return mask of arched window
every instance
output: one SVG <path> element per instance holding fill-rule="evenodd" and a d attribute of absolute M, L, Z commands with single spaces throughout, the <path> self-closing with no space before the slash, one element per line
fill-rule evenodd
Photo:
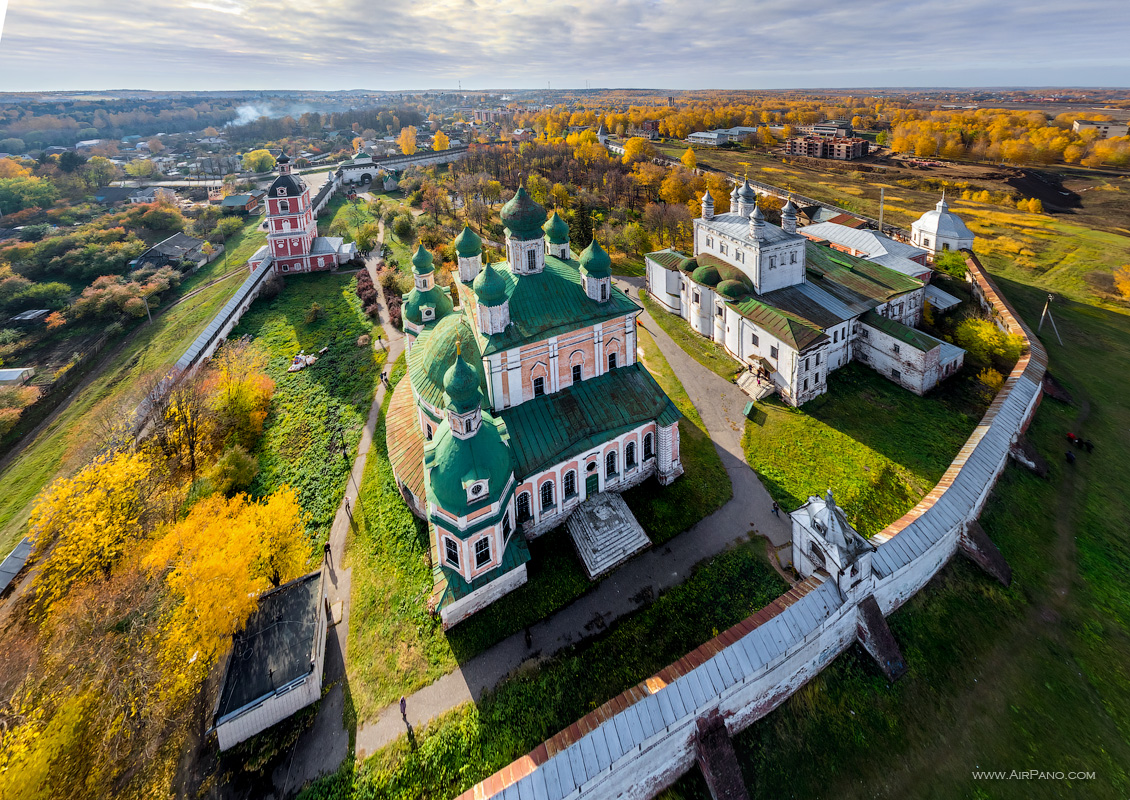
<path fill-rule="evenodd" d="M 433 430 L 430 424 L 426 426 L 426 437 L 428 441 L 432 440 L 433 436 Z"/>
<path fill-rule="evenodd" d="M 571 470 L 565 474 L 563 480 L 563 489 L 565 497 L 573 497 L 576 493 L 576 473 Z"/>
<path fill-rule="evenodd" d="M 504 540 L 509 538 L 512 529 L 509 514 L 507 513 L 503 515 L 502 522 L 502 532 Z"/>
<path fill-rule="evenodd" d="M 541 487 L 540 492 L 541 502 L 541 506 L 543 510 L 550 508 L 554 505 L 554 487 L 552 481 L 546 481 Z"/>
<path fill-rule="evenodd" d="M 791 253 L 791 259 L 790 263 L 794 264 L 797 263 L 797 255 L 795 251 Z"/>
<path fill-rule="evenodd" d="M 816 567 L 821 568 L 825 568 L 826 564 L 824 553 L 818 545 L 814 542 L 810 542 L 810 558 Z"/>
<path fill-rule="evenodd" d="M 517 497 L 517 520 L 520 524 L 532 518 L 530 498 L 530 493 L 524 492 Z"/>
<path fill-rule="evenodd" d="M 279 209 L 280 213 L 288 213 L 290 209 L 288 200 L 280 200 L 279 203 Z"/>
<path fill-rule="evenodd" d="M 644 459 L 647 460 L 654 457 L 653 438 L 653 434 L 649 432 L 644 436 L 643 443 Z"/>
<path fill-rule="evenodd" d="M 616 474 L 616 468 L 617 464 L 616 451 L 612 450 L 606 456 L 605 467 L 606 477 L 611 476 Z"/>
<path fill-rule="evenodd" d="M 636 447 L 634 442 L 628 442 L 625 449 L 625 464 L 627 469 L 633 469 L 636 465 Z"/>

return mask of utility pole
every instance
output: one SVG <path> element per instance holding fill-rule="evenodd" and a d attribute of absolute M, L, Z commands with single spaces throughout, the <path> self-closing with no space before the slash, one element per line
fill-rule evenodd
<path fill-rule="evenodd" d="M 1046 302 L 1041 315 L 1040 321 L 1038 325 L 1037 332 L 1039 333 L 1044 322 L 1045 318 L 1049 320 L 1061 347 L 1063 344 L 1050 309 L 1050 305 L 1053 300 L 1053 295 L 1048 293 Z"/>
<path fill-rule="evenodd" d="M 883 231 L 884 202 L 885 190 L 886 189 L 881 187 L 879 215 L 879 231 L 882 235 Z"/>

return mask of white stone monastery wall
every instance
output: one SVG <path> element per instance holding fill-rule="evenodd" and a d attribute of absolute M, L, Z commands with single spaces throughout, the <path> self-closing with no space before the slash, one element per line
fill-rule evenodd
<path fill-rule="evenodd" d="M 957 550 L 979 548 L 971 529 L 1008 458 L 1010 446 L 1026 428 L 1040 400 L 1047 353 L 1000 296 L 972 253 L 966 253 L 974 289 L 988 299 L 1003 327 L 1026 338 L 1027 349 L 982 420 L 937 485 L 914 509 L 870 540 L 877 546 L 869 585 L 845 600 L 832 580 L 815 576 L 805 579 L 762 610 L 607 703 L 463 795 L 460 800 L 502 796 L 506 798 L 650 798 L 672 783 L 694 763 L 696 751 L 696 720 L 718 712 L 732 735 L 769 713 L 858 639 L 870 650 L 876 647 L 874 607 L 887 616 L 931 580 Z"/>

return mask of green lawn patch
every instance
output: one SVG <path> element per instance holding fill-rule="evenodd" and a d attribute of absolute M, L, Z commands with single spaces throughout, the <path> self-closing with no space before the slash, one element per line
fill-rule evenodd
<path fill-rule="evenodd" d="M 257 453 L 261 467 L 251 491 L 263 496 L 286 484 L 296 490 L 302 507 L 310 516 L 308 532 L 316 542 L 326 537 L 343 494 L 356 447 L 371 404 L 384 352 L 356 344 L 360 336 L 372 333 L 372 324 L 362 311 L 354 288 L 356 280 L 344 275 L 325 273 L 290 277 L 280 295 L 272 300 L 256 302 L 231 334 L 233 339 L 247 334 L 267 349 L 270 357 L 266 371 L 277 384 Z M 314 365 L 294 374 L 285 370 L 300 349 L 314 354 L 325 346 L 329 348 Z M 314 303 L 323 309 L 311 323 L 306 321 Z M 347 447 L 344 454 L 338 430 L 343 432 Z"/>
<path fill-rule="evenodd" d="M 474 785 L 615 695 L 658 671 L 676 658 L 758 610 L 787 588 L 765 559 L 764 548 L 751 541 L 700 565 L 686 583 L 669 590 L 651 605 L 613 626 L 605 637 L 572 647 L 537 668 L 515 676 L 484 696 L 477 705 L 464 705 L 415 732 L 415 747 L 403 738 L 373 755 L 354 771 L 348 768 L 311 786 L 300 796 L 305 799 L 357 797 L 450 798 Z"/>
<path fill-rule="evenodd" d="M 368 209 L 368 202 L 360 198 L 355 201 L 349 201 L 344 194 L 336 194 L 327 204 L 318 220 L 318 233 L 322 236 L 328 236 L 331 228 L 337 223 L 341 223 L 346 229 L 345 241 L 354 241 L 358 230 L 365 225 L 377 222 Z"/>
<path fill-rule="evenodd" d="M 976 424 L 984 408 L 970 404 L 956 378 L 953 385 L 921 398 L 854 362 L 830 374 L 828 392 L 797 410 L 774 399 L 758 403 L 758 420 L 747 422 L 743 445 L 747 460 L 775 500 L 788 511 L 804 503 L 809 495 L 821 495 L 830 487 L 855 526 L 866 535 L 874 534 L 904 514 L 935 485 Z"/>
<path fill-rule="evenodd" d="M 647 311 L 656 322 L 680 347 L 701 364 L 725 379 L 732 381 L 740 370 L 740 365 L 719 345 L 696 333 L 685 320 L 663 309 L 641 288 L 639 295 Z"/>
<path fill-rule="evenodd" d="M 225 244 L 225 251 L 183 282 L 180 291 L 182 295 L 213 279 L 242 267 L 255 252 L 266 243 L 266 232 L 258 229 L 263 220 L 260 216 L 254 215 L 247 218 L 241 231 L 228 238 Z"/>

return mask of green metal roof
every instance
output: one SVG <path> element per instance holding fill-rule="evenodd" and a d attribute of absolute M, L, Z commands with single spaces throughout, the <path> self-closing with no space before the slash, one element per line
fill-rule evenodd
<path fill-rule="evenodd" d="M 593 278 L 610 278 L 612 262 L 610 257 L 601 246 L 595 237 L 581 254 L 579 258 L 579 263 L 581 272 Z"/>
<path fill-rule="evenodd" d="M 424 291 L 414 288 L 404 298 L 402 308 L 403 317 L 417 325 L 423 323 L 422 308 L 430 306 L 435 310 L 434 319 L 439 320 L 449 315 L 453 308 L 453 304 L 448 289 L 434 284 L 431 289 Z"/>
<path fill-rule="evenodd" d="M 570 237 L 570 233 L 568 225 L 555 209 L 543 227 L 543 230 L 550 242 L 554 244 L 567 244 Z"/>
<path fill-rule="evenodd" d="M 637 313 L 641 308 L 613 284 L 608 301 L 600 302 L 587 296 L 581 284 L 581 275 L 576 261 L 565 261 L 547 254 L 544 269 L 541 273 L 517 276 L 511 273 L 505 262 L 493 265 L 493 269 L 505 280 L 511 324 L 502 332 L 486 337 L 482 352 L 487 355 L 629 314 Z"/>
<path fill-rule="evenodd" d="M 646 254 L 646 257 L 657 263 L 667 269 L 681 269 L 681 264 L 687 257 L 683 254 L 672 249 L 664 249 L 666 250 L 657 251 Z"/>
<path fill-rule="evenodd" d="M 480 255 L 482 251 L 482 246 L 480 237 L 471 229 L 469 225 L 465 225 L 463 229 L 455 239 L 454 244 L 458 257 L 472 257 L 476 255 Z"/>
<path fill-rule="evenodd" d="M 544 207 L 535 202 L 526 191 L 524 186 L 520 186 L 515 194 L 501 209 L 500 216 L 502 223 L 509 232 L 513 238 L 525 240 L 543 237 L 542 225 L 546 222 L 546 213 Z"/>
<path fill-rule="evenodd" d="M 437 609 L 441 609 L 526 563 L 531 558 L 524 536 L 518 532 L 513 533 L 504 551 L 502 561 L 499 567 L 475 578 L 473 582 L 468 583 L 455 571 L 443 566 L 442 557 L 436 544 L 436 533 L 433 527 L 430 533 L 433 544 L 433 585 L 432 599 Z"/>
<path fill-rule="evenodd" d="M 860 313 L 901 294 L 921 288 L 924 284 L 917 279 L 868 260 L 849 255 L 810 241 L 806 243 L 806 267 L 808 279 Z"/>
<path fill-rule="evenodd" d="M 474 435 L 465 439 L 455 438 L 447 421 L 442 422 L 424 448 L 424 467 L 427 498 L 450 515 L 463 516 L 474 510 L 501 499 L 512 474 L 510 450 L 505 439 L 506 428 L 502 421 L 484 412 L 481 425 Z M 485 479 L 489 482 L 487 492 L 469 504 L 467 490 L 472 482 Z"/>
<path fill-rule="evenodd" d="M 464 359 L 480 376 L 480 392 L 486 397 L 486 383 L 473 324 L 466 313 L 456 313 L 448 315 L 419 335 L 407 357 L 409 377 L 415 394 L 435 408 L 446 408 L 444 381 L 447 372 L 455 362 L 457 346 L 460 341 Z"/>
<path fill-rule="evenodd" d="M 923 332 L 892 319 L 884 317 L 873 311 L 868 311 L 859 320 L 865 324 L 881 331 L 922 352 L 927 352 L 943 344 L 942 341 Z"/>
<path fill-rule="evenodd" d="M 580 454 L 650 420 L 657 420 L 663 427 L 677 422 L 681 413 L 642 365 L 636 364 L 615 369 L 601 376 L 577 383 L 557 393 L 536 398 L 498 413 L 506 423 L 515 470 L 520 481 L 569 457 Z"/>
<path fill-rule="evenodd" d="M 727 304 L 733 309 L 799 352 L 811 345 L 824 341 L 828 338 L 821 330 L 798 316 L 784 311 L 755 296 L 749 296 L 742 300 Z"/>

